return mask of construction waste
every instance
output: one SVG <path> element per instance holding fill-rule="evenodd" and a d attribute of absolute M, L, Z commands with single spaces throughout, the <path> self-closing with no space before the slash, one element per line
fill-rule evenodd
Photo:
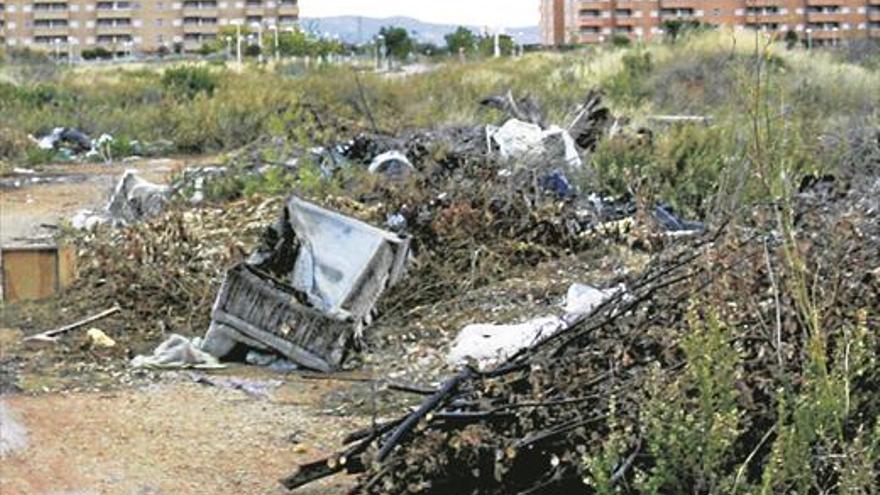
<path fill-rule="evenodd" d="M 646 481 L 670 488 L 682 480 L 665 478 L 658 466 L 679 459 L 695 459 L 699 465 L 682 467 L 681 473 L 700 473 L 706 453 L 691 451 L 705 445 L 708 432 L 724 429 L 739 458 L 768 457 L 771 464 L 796 423 L 784 424 L 785 387 L 827 387 L 831 376 L 846 376 L 846 389 L 853 397 L 876 398 L 878 340 L 875 334 L 880 287 L 880 179 L 860 177 L 855 181 L 808 184 L 793 200 L 792 222 L 784 233 L 778 230 L 776 205 L 757 207 L 734 228 L 724 226 L 693 240 L 666 246 L 642 272 L 622 278 L 627 289 L 606 293 L 582 286 L 572 290 L 574 302 L 579 294 L 596 303 L 561 330 L 557 319 L 541 319 L 510 329 L 525 336 L 488 367 L 464 361 L 457 372 L 431 391 L 419 407 L 349 435 L 339 453 L 302 465 L 281 482 L 290 490 L 341 472 L 359 475 L 352 494 L 409 493 L 549 494 L 590 493 L 598 485 L 616 493 L 643 493 Z M 875 430 L 879 401 L 870 399 L 849 404 L 839 433 L 851 442 Z M 714 464 L 711 474 L 752 487 L 767 483 L 764 469 L 746 463 Z M 810 465 L 833 478 L 840 460 L 835 456 L 811 456 Z M 683 452 L 659 449 L 670 438 L 678 438 Z M 462 332 L 462 340 L 496 331 L 498 327 Z M 820 359 L 828 374 L 816 381 L 814 359 Z M 811 286 L 810 302 L 796 292 L 804 283 Z M 700 415 L 708 401 L 722 413 Z"/>
<path fill-rule="evenodd" d="M 364 328 L 370 324 L 375 306 L 384 291 L 395 284 L 403 277 L 409 255 L 409 240 L 292 196 L 287 202 L 280 219 L 264 236 L 262 246 L 244 263 L 233 268 L 227 273 L 212 312 L 212 322 L 202 347 L 221 359 L 230 353 L 238 343 L 259 349 L 276 351 L 304 367 L 326 372 L 337 369 L 352 343 L 362 340 Z"/>

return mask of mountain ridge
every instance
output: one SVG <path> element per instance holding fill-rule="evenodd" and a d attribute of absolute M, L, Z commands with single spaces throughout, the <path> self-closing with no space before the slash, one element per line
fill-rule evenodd
<path fill-rule="evenodd" d="M 383 27 L 389 26 L 402 27 L 413 34 L 418 40 L 439 45 L 445 45 L 445 35 L 457 29 L 460 25 L 427 22 L 412 17 L 402 16 L 384 17 L 380 18 L 361 16 L 329 16 L 327 17 L 305 17 L 300 20 L 300 25 L 307 30 L 337 37 L 347 43 L 358 44 L 367 42 L 373 38 L 379 31 Z M 534 44 L 540 42 L 539 30 L 536 26 L 513 27 L 504 29 L 505 33 L 513 36 L 516 41 L 523 44 Z M 478 34 L 490 30 L 480 26 L 462 25 Z"/>

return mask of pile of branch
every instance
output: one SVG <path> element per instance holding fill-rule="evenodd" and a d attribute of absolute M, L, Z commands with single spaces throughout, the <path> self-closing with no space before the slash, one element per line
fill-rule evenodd
<path fill-rule="evenodd" d="M 741 415 L 731 431 L 738 432 L 730 449 L 732 460 L 712 475 L 742 483 L 758 483 L 765 463 L 773 462 L 771 448 L 781 421 L 778 388 L 807 388 L 807 370 L 817 337 L 829 343 L 823 359 L 834 367 L 836 338 L 856 325 L 877 328 L 880 306 L 880 224 L 875 190 L 800 195 L 790 220 L 777 206 L 760 209 L 751 217 L 692 244 L 670 248 L 637 277 L 628 281 L 628 292 L 611 299 L 570 329 L 519 353 L 492 371 L 482 372 L 467 368 L 448 380 L 417 409 L 371 429 L 355 432 L 346 439 L 346 448 L 335 456 L 302 466 L 282 482 L 289 490 L 342 471 L 361 475 L 352 493 L 509 494 L 589 493 L 591 480 L 600 478 L 626 493 L 637 493 L 637 478 L 660 466 L 666 453 L 648 448 L 650 404 L 665 404 L 664 386 L 675 383 L 693 366 L 684 347 L 688 337 L 707 321 L 720 321 L 738 358 L 730 387 Z M 876 359 L 849 383 L 853 404 L 846 414 L 842 444 L 862 432 L 875 430 L 880 403 L 873 389 L 880 375 Z M 679 477 L 667 489 L 690 487 L 701 494 L 717 484 L 687 466 L 677 466 Z M 809 468 L 826 487 L 837 484 L 834 456 L 816 453 Z M 611 436 L 618 438 L 618 459 L 601 474 L 587 460 L 602 455 Z M 821 321 L 809 322 L 803 303 L 814 301 Z M 880 352 L 880 340 L 875 339 L 868 352 Z M 681 390 L 683 398 L 697 391 Z"/>

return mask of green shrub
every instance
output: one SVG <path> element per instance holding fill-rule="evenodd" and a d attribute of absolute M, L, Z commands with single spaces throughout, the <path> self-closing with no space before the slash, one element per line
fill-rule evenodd
<path fill-rule="evenodd" d="M 201 93 L 212 97 L 218 85 L 218 76 L 209 69 L 204 67 L 186 66 L 179 66 L 165 71 L 162 76 L 161 82 L 162 86 L 168 94 L 192 99 Z"/>
<path fill-rule="evenodd" d="M 613 46 L 618 47 L 628 47 L 632 44 L 631 40 L 627 35 L 616 34 L 612 36 L 610 41 Z"/>
<path fill-rule="evenodd" d="M 97 46 L 99 47 L 87 48 L 82 50 L 81 55 L 83 59 L 88 60 L 104 60 L 111 59 L 113 55 L 110 51 L 103 47 Z"/>
<path fill-rule="evenodd" d="M 644 49 L 624 54 L 622 61 L 623 68 L 602 85 L 606 92 L 613 101 L 622 105 L 634 107 L 638 106 L 646 100 L 651 94 L 650 86 L 647 84 L 649 76 L 654 68 L 653 60 L 650 52 Z"/>

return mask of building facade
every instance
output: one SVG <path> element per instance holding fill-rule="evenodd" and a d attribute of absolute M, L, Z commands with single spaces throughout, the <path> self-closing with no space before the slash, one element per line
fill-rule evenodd
<path fill-rule="evenodd" d="M 84 49 L 102 47 L 115 54 L 152 53 L 163 51 L 196 51 L 204 44 L 216 39 L 219 31 L 225 26 L 241 25 L 261 29 L 288 29 L 296 25 L 299 17 L 298 0 L 263 0 L 227 1 L 205 0 L 150 1 L 21 0 L 0 0 L 0 42 L 9 47 L 24 47 L 48 50 L 60 57 L 77 56 Z"/>
<path fill-rule="evenodd" d="M 857 37 L 880 39 L 880 0 L 594 0 L 590 1 L 572 0 L 542 0 L 542 36 L 546 45 L 558 45 L 572 43 L 601 43 L 615 36 L 625 36 L 634 40 L 647 39 L 663 35 L 665 20 L 693 20 L 702 24 L 731 26 L 736 29 L 753 29 L 784 36 L 789 31 L 793 31 L 799 39 L 807 43 L 820 44 L 834 43 L 837 39 Z"/>

